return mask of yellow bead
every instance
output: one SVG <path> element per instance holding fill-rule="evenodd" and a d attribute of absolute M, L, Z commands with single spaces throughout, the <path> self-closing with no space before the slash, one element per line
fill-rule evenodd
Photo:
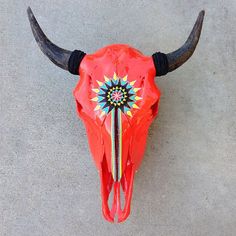
<path fill-rule="evenodd" d="M 129 83 L 131 84 L 129 85 L 133 86 L 134 85 L 136 81 L 133 81 Z"/>
<path fill-rule="evenodd" d="M 103 84 L 103 83 L 97 80 L 97 82 L 99 85 L 100 86 L 104 85 Z"/>
<path fill-rule="evenodd" d="M 90 100 L 92 101 L 98 101 L 98 97 L 95 97 Z"/>
<path fill-rule="evenodd" d="M 131 118 L 132 117 L 132 113 L 129 111 L 127 111 L 127 116 L 128 114 Z"/>
<path fill-rule="evenodd" d="M 142 88 L 134 88 L 134 92 L 136 92 L 140 90 Z"/>
<path fill-rule="evenodd" d="M 127 81 L 127 74 L 123 79 L 123 81 Z"/>
<path fill-rule="evenodd" d="M 139 108 L 136 104 L 133 104 L 132 107 L 136 109 L 140 109 Z"/>
<path fill-rule="evenodd" d="M 99 89 L 91 89 L 96 93 L 100 92 L 99 91 Z"/>

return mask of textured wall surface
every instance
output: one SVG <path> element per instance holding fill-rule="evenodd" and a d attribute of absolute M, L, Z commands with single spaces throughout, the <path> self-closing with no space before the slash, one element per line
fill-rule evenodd
<path fill-rule="evenodd" d="M 236 82 L 235 78 L 236 68 L 236 0 L 198 0 L 163 1 L 155 0 L 120 1 L 108 0 L 90 1 L 68 0 L 34 1 L 0 0 L 0 194 L 0 236 L 33 236 L 122 235 L 161 235 L 166 236 L 193 235 L 236 236 Z M 77 117 L 72 92 L 79 78 L 63 71 L 51 64 L 39 50 L 33 38 L 26 14 L 26 7 L 30 5 L 43 29 L 56 44 L 71 50 L 78 48 L 90 53 L 108 44 L 119 43 L 130 44 L 148 55 L 158 50 L 169 52 L 180 46 L 186 39 L 200 10 L 205 8 L 206 14 L 201 40 L 193 57 L 181 68 L 165 77 L 156 79 L 156 83 L 162 91 L 159 115 L 151 127 L 145 156 L 141 167 L 135 178 L 131 215 L 125 223 L 112 225 L 103 219 L 101 209 L 99 178 L 88 149 L 85 129 L 82 123 Z"/>

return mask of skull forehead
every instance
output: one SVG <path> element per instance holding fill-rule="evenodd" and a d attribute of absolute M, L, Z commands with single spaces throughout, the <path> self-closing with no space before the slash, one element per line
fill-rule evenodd
<path fill-rule="evenodd" d="M 149 73 L 153 74 L 153 78 L 155 75 L 155 70 L 153 62 L 152 57 L 143 55 L 140 51 L 128 45 L 122 44 L 113 44 L 115 45 L 110 45 L 100 49 L 92 54 L 87 54 L 83 60 L 80 66 L 80 76 L 82 80 L 85 75 L 89 75 L 91 78 L 96 80 L 101 78 L 105 75 L 111 77 L 115 73 L 121 77 L 128 75 L 130 78 L 137 79 L 145 76 Z"/>
<path fill-rule="evenodd" d="M 127 56 L 143 56 L 141 52 L 138 50 L 126 44 L 111 44 L 113 45 L 109 45 L 98 50 L 95 53 L 91 54 L 98 57 L 109 56 L 114 56 L 118 57 L 126 55 Z"/>

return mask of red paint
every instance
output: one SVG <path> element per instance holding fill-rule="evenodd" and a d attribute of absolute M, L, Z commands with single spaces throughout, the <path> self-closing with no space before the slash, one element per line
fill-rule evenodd
<path fill-rule="evenodd" d="M 102 206 L 104 217 L 109 221 L 113 222 L 116 214 L 119 222 L 123 221 L 129 216 L 133 184 L 133 179 L 135 171 L 139 168 L 144 154 L 147 136 L 149 127 L 158 112 L 158 104 L 160 96 L 160 92 L 155 83 L 154 78 L 156 73 L 152 57 L 145 56 L 137 50 L 127 45 L 112 45 L 101 49 L 95 53 L 90 55 L 86 55 L 82 61 L 79 68 L 80 78 L 78 84 L 74 90 L 74 94 L 77 104 L 77 109 L 79 117 L 83 120 L 87 131 L 90 149 L 100 175 L 101 183 Z M 122 154 L 123 158 L 122 163 L 122 177 L 120 181 L 114 182 L 111 172 L 111 140 L 110 136 L 111 118 L 110 113 L 100 118 L 101 110 L 95 111 L 96 103 L 90 100 L 97 94 L 91 90 L 98 87 L 97 81 L 104 81 L 104 75 L 111 79 L 115 72 L 119 78 L 128 75 L 128 81 L 132 81 L 136 80 L 135 87 L 141 88 L 136 94 L 143 99 L 136 102 L 140 109 L 131 109 L 133 116 L 131 117 L 126 114 L 122 113 L 122 128 L 123 132 L 122 139 Z M 108 205 L 108 198 L 113 188 L 114 193 L 114 197 L 111 209 Z M 125 201 L 123 210 L 120 203 L 120 191 L 124 191 Z"/>

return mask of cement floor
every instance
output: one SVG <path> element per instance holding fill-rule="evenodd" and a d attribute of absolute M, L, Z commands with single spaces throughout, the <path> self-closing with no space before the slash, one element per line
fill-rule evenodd
<path fill-rule="evenodd" d="M 225 236 L 236 235 L 236 78 L 236 40 L 236 0 L 164 1 L 135 1 L 93 0 L 89 1 L 61 0 L 42 1 L 24 0 L 0 0 L 0 106 L 0 236 L 7 236 L 112 235 L 160 235 L 167 236 L 192 235 Z M 201 40 L 193 57 L 181 68 L 165 77 L 156 79 L 156 83 L 162 92 L 159 115 L 151 127 L 145 156 L 141 167 L 135 177 L 131 214 L 127 221 L 121 224 L 110 224 L 103 219 L 101 211 L 100 186 L 98 174 L 89 152 L 85 129 L 81 121 L 77 118 L 72 91 L 76 85 L 78 78 L 56 67 L 48 61 L 38 48 L 31 33 L 26 13 L 27 6 L 30 5 L 42 27 L 52 41 L 68 50 L 80 49 L 90 53 L 108 44 L 119 43 L 129 44 L 148 55 L 156 51 L 169 52 L 179 47 L 186 39 L 200 10 L 205 9 L 206 15 Z"/>

